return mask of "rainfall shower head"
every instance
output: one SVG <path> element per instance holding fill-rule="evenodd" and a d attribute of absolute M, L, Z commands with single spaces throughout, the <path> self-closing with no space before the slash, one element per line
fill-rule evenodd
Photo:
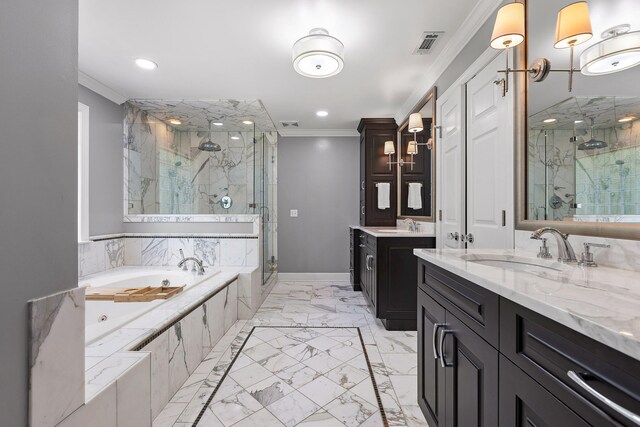
<path fill-rule="evenodd" d="M 596 149 L 600 149 L 608 147 L 608 145 L 605 141 L 596 139 L 594 135 L 594 120 L 595 119 L 591 118 L 591 136 L 589 140 L 578 145 L 577 149 L 583 151 Z"/>
<path fill-rule="evenodd" d="M 217 152 L 221 151 L 221 146 L 218 144 L 211 141 L 211 128 L 212 120 L 208 119 L 209 127 L 209 135 L 206 140 L 201 142 L 198 147 L 201 151 L 213 152 Z"/>

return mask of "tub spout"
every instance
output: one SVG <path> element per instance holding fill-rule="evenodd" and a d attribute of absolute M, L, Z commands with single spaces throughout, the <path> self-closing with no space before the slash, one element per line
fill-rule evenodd
<path fill-rule="evenodd" d="M 187 261 L 193 261 L 194 263 L 194 269 L 197 264 L 197 270 L 199 275 L 203 275 L 205 271 L 204 264 L 203 266 L 203 261 L 198 259 L 194 257 L 186 257 L 188 258 L 184 258 L 178 263 L 178 267 L 183 267 L 181 268 L 186 269 L 186 265 L 185 265 Z"/>

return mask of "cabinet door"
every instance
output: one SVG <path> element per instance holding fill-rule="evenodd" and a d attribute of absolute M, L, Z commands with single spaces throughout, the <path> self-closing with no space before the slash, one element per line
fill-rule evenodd
<path fill-rule="evenodd" d="M 500 380 L 500 403 L 499 426 L 504 427 L 558 426 L 567 427 L 585 427 L 590 425 L 520 369 L 503 356 L 500 356 L 500 370 L 499 374 Z"/>
<path fill-rule="evenodd" d="M 498 351 L 462 322 L 447 311 L 446 316 L 447 327 L 440 329 L 439 339 L 443 344 L 441 348 L 441 359 L 446 365 L 446 426 L 455 427 L 493 427 L 497 425 L 498 421 Z"/>
<path fill-rule="evenodd" d="M 366 287 L 367 283 L 368 273 L 366 265 L 367 259 L 367 251 L 365 245 L 359 242 L 359 250 L 360 258 L 359 269 L 360 273 L 359 276 L 361 288 L 365 294 L 367 291 Z"/>
<path fill-rule="evenodd" d="M 417 289 L 418 304 L 417 308 L 418 324 L 418 403 L 430 427 L 444 426 L 446 393 L 445 386 L 445 372 L 446 368 L 442 367 L 436 353 L 436 336 L 439 328 L 445 325 L 445 309 L 421 290 Z"/>

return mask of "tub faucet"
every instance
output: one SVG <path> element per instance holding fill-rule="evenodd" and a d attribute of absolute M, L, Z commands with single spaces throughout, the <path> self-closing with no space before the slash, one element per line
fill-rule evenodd
<path fill-rule="evenodd" d="M 552 234 L 556 238 L 558 249 L 558 261 L 564 263 L 571 263 L 578 262 L 574 251 L 568 239 L 569 235 L 561 233 L 558 229 L 547 227 L 543 227 L 533 232 L 530 239 L 541 240 L 543 234 Z"/>
<path fill-rule="evenodd" d="M 198 275 L 203 275 L 205 271 L 204 264 L 203 266 L 203 261 L 198 259 L 194 257 L 190 257 L 184 258 L 183 256 L 183 259 L 178 263 L 178 267 L 180 267 L 184 270 L 186 270 L 186 262 L 191 261 L 193 261 L 194 265 L 194 271 L 196 270 L 196 266 L 197 264 L 197 269 Z"/>

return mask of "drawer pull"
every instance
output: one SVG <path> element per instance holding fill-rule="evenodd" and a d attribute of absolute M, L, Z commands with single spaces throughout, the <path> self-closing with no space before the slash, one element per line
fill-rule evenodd
<path fill-rule="evenodd" d="M 433 355 L 436 360 L 440 357 L 438 353 L 437 346 L 437 333 L 439 328 L 443 326 L 446 326 L 446 323 L 434 323 L 433 327 L 432 338 Z"/>
<path fill-rule="evenodd" d="M 364 248 L 366 246 L 364 244 L 360 244 L 359 246 L 360 248 Z"/>
<path fill-rule="evenodd" d="M 453 334 L 454 330 L 443 329 L 440 334 L 439 342 L 440 360 L 441 366 L 444 368 L 453 366 L 453 363 L 448 363 L 446 359 L 446 356 L 444 350 L 444 345 L 447 333 L 448 334 Z"/>
<path fill-rule="evenodd" d="M 636 414 L 617 404 L 587 384 L 583 377 L 584 373 L 578 373 L 571 370 L 567 372 L 568 377 L 571 379 L 583 389 L 595 398 L 619 414 L 638 425 L 640 425 L 640 415 Z"/>

